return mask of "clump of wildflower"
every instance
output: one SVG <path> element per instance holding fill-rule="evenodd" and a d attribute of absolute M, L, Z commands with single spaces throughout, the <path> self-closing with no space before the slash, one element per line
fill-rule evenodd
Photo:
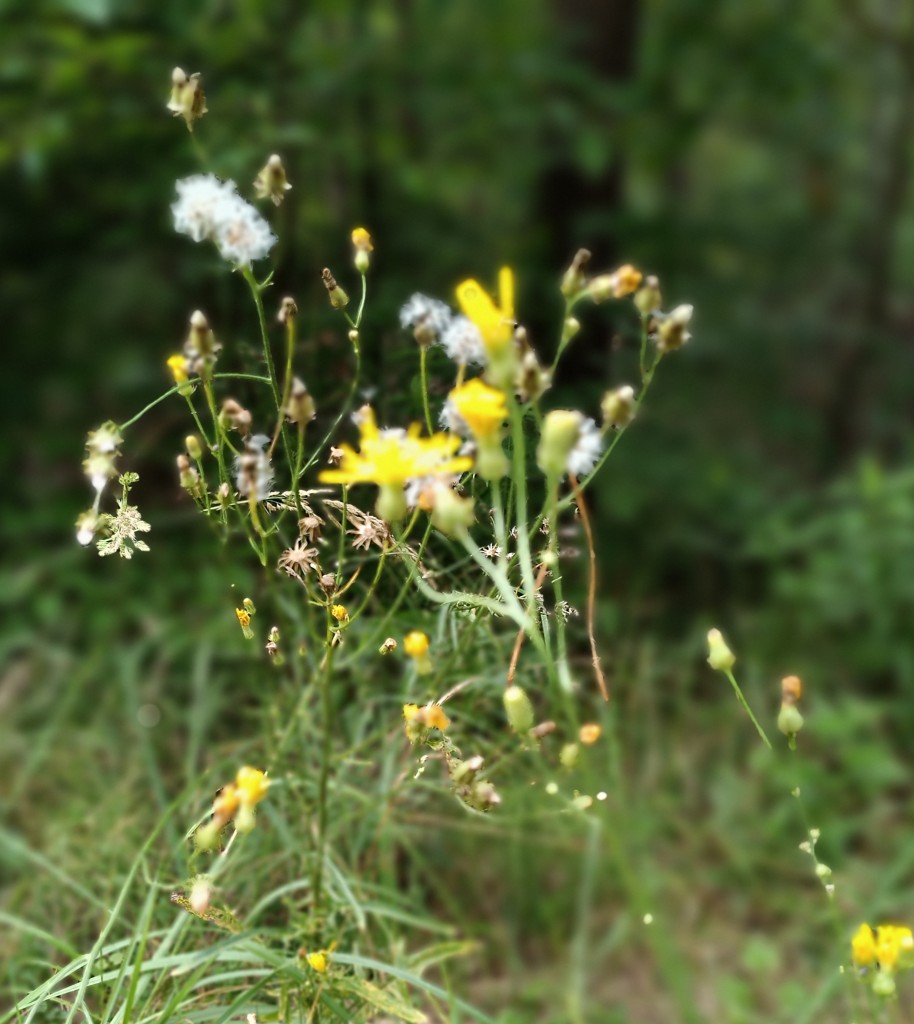
<path fill-rule="evenodd" d="M 351 234 L 351 239 L 355 250 L 354 261 L 355 269 L 361 274 L 365 274 L 368 269 L 370 261 L 370 254 L 374 248 L 370 233 L 363 227 L 356 227 Z"/>
<path fill-rule="evenodd" d="M 277 240 L 267 223 L 257 210 L 238 195 L 233 182 L 220 180 L 212 174 L 191 176 L 175 183 L 179 199 L 171 206 L 176 231 L 187 235 L 195 241 L 212 240 L 224 258 L 243 267 L 266 257 Z"/>
<path fill-rule="evenodd" d="M 255 193 L 259 199 L 269 198 L 278 207 L 285 196 L 285 192 L 291 189 L 281 157 L 277 154 L 272 154 L 257 176 L 254 182 Z"/>
<path fill-rule="evenodd" d="M 272 470 L 266 448 L 270 439 L 264 435 L 255 435 L 246 441 L 245 450 L 235 458 L 235 475 L 236 487 L 240 494 L 250 501 L 262 502 L 268 497 L 272 480 Z"/>
<path fill-rule="evenodd" d="M 378 429 L 372 410 L 366 406 L 359 416 L 360 448 L 358 452 L 347 445 L 342 445 L 339 467 L 323 471 L 319 478 L 321 482 L 348 484 L 367 482 L 378 484 L 380 489 L 377 507 L 378 516 L 389 523 L 404 516 L 407 506 L 402 487 L 412 478 L 437 476 L 458 473 L 471 467 L 472 459 L 454 454 L 460 445 L 459 439 L 441 433 L 422 439 L 420 425 L 414 424 L 407 431 Z"/>
<path fill-rule="evenodd" d="M 602 438 L 594 420 L 585 417 L 577 411 L 554 410 L 545 417 L 537 453 L 537 463 L 548 478 L 557 479 L 568 473 L 578 478 L 589 474 L 598 460 L 602 446 Z"/>
<path fill-rule="evenodd" d="M 428 674 L 433 670 L 429 656 L 430 642 L 428 636 L 422 631 L 414 630 L 407 634 L 403 641 L 404 651 L 413 661 L 418 675 Z"/>
<path fill-rule="evenodd" d="M 166 106 L 175 117 L 183 117 L 189 131 L 193 131 L 193 123 L 207 112 L 202 79 L 200 73 L 194 73 L 189 76 L 180 68 L 176 67 L 172 73 L 172 85 L 169 100 Z"/>
<path fill-rule="evenodd" d="M 196 843 L 200 849 L 213 849 L 218 842 L 219 835 L 224 827 L 233 819 L 236 830 L 241 833 L 250 831 L 256 826 L 255 811 L 257 805 L 266 795 L 271 782 L 264 771 L 248 766 L 243 766 L 238 771 L 234 782 L 226 785 L 218 792 L 212 807 L 212 816 L 208 822 L 196 830 L 195 837 Z"/>
<path fill-rule="evenodd" d="M 427 346 L 442 338 L 450 325 L 453 315 L 451 309 L 441 301 L 416 292 L 401 308 L 399 316 L 401 326 L 412 330 L 416 341 L 421 345 Z"/>
<path fill-rule="evenodd" d="M 517 367 L 517 358 L 514 345 L 515 315 L 514 306 L 514 276 L 510 268 L 504 267 L 499 272 L 499 298 L 498 305 L 476 280 L 469 279 L 461 283 L 456 290 L 459 305 L 464 315 L 475 324 L 481 335 L 488 362 L 487 375 L 493 384 L 504 389 L 512 387 Z"/>
<path fill-rule="evenodd" d="M 138 507 L 128 504 L 129 491 L 139 478 L 136 473 L 127 473 L 118 478 L 123 490 L 118 502 L 117 512 L 113 515 L 102 515 L 99 524 L 106 533 L 105 537 L 97 541 L 97 548 L 101 556 L 117 554 L 128 560 L 132 558 L 134 551 L 149 552 L 149 546 L 142 540 L 137 538 L 135 534 L 150 532 L 151 526 L 141 518 Z"/>

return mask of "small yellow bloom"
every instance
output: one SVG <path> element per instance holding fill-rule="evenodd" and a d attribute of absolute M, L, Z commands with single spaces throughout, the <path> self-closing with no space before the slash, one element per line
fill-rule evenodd
<path fill-rule="evenodd" d="M 424 632 L 418 631 L 411 631 L 404 639 L 403 644 L 405 652 L 412 658 L 417 658 L 425 656 L 429 652 L 430 642 L 428 637 Z"/>
<path fill-rule="evenodd" d="M 327 972 L 329 965 L 329 959 L 333 951 L 338 944 L 335 940 L 327 949 L 307 953 L 303 950 L 300 951 L 300 955 L 304 953 L 306 961 L 311 968 L 318 973 L 323 974 Z"/>
<path fill-rule="evenodd" d="M 453 408 L 478 441 L 486 441 L 497 437 L 508 414 L 505 392 L 487 384 L 480 378 L 474 378 L 450 392 L 449 401 Z"/>
<path fill-rule="evenodd" d="M 421 427 L 415 423 L 406 431 L 381 431 L 377 428 L 372 410 L 367 409 L 360 425 L 360 449 L 358 453 L 348 445 L 340 445 L 342 453 L 338 467 L 323 471 L 318 478 L 323 483 L 353 484 L 365 482 L 402 487 L 410 478 L 461 473 L 472 467 L 472 458 L 454 455 L 461 443 L 460 439 L 440 432 L 428 438 L 421 438 Z"/>
<path fill-rule="evenodd" d="M 403 706 L 403 716 L 406 724 L 405 729 L 407 737 L 413 742 L 420 736 L 422 729 L 436 729 L 442 732 L 449 727 L 450 721 L 440 704 L 430 703 L 421 707 L 415 704 L 410 703 Z"/>
<path fill-rule="evenodd" d="M 321 974 L 326 973 L 328 966 L 328 962 L 326 954 L 321 951 L 309 953 L 305 956 L 308 964 L 312 969 Z"/>
<path fill-rule="evenodd" d="M 424 710 L 424 715 L 425 723 L 428 728 L 433 728 L 443 732 L 449 727 L 450 721 L 439 704 L 428 704 Z"/>
<path fill-rule="evenodd" d="M 349 616 L 348 611 L 344 605 L 336 604 L 331 607 L 331 615 L 337 622 L 342 623 L 348 621 Z"/>
<path fill-rule="evenodd" d="M 597 742 L 602 733 L 602 729 L 600 725 L 596 723 L 589 723 L 581 726 L 579 732 L 579 736 L 580 742 L 586 745 L 591 745 Z"/>
<path fill-rule="evenodd" d="M 255 637 L 250 625 L 251 621 L 251 615 L 243 608 L 236 608 L 235 613 L 242 630 L 244 637 L 249 640 Z"/>
<path fill-rule="evenodd" d="M 220 828 L 233 818 L 240 804 L 240 797 L 237 787 L 230 782 L 220 790 L 213 801 L 213 819 L 218 822 Z"/>
<path fill-rule="evenodd" d="M 514 292 L 514 275 L 510 268 L 504 267 L 499 270 L 499 306 L 493 300 L 476 280 L 469 279 L 461 283 L 456 290 L 458 302 L 462 311 L 479 329 L 489 356 L 503 352 L 512 345 L 515 327 Z"/>
<path fill-rule="evenodd" d="M 370 233 L 363 227 L 357 227 L 352 232 L 351 236 L 353 245 L 357 250 L 371 253 L 374 248 Z"/>
<path fill-rule="evenodd" d="M 869 924 L 864 923 L 859 926 L 851 941 L 852 955 L 855 965 L 862 967 L 869 967 L 874 963 L 876 956 L 875 938 L 873 930 Z"/>
<path fill-rule="evenodd" d="M 187 369 L 187 360 L 182 354 L 176 354 L 167 359 L 167 365 L 172 374 L 176 384 L 187 383 L 189 376 Z"/>
<path fill-rule="evenodd" d="M 637 290 L 641 283 L 643 277 L 642 273 L 631 264 L 626 264 L 617 269 L 614 275 L 616 281 L 614 294 L 617 299 L 633 293 Z"/>
<path fill-rule="evenodd" d="M 267 777 L 266 773 L 252 767 L 244 766 L 238 770 L 235 782 L 240 803 L 248 808 L 253 807 L 264 798 L 270 785 L 270 781 Z"/>

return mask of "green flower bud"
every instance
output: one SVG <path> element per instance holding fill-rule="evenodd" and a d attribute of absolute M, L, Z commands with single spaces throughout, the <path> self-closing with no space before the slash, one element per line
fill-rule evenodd
<path fill-rule="evenodd" d="M 789 739 L 794 737 L 802 730 L 804 723 L 804 719 L 798 708 L 793 704 L 786 703 L 781 706 L 777 721 L 778 729 Z"/>
<path fill-rule="evenodd" d="M 533 726 L 534 722 L 534 710 L 527 694 L 522 688 L 513 684 L 504 691 L 503 700 L 508 721 L 513 731 L 520 735 L 526 735 Z"/>
<path fill-rule="evenodd" d="M 708 663 L 714 670 L 726 672 L 730 670 L 735 663 L 735 656 L 726 643 L 720 630 L 715 628 L 709 631 L 707 637 L 709 649 Z"/>
<path fill-rule="evenodd" d="M 583 418 L 579 412 L 566 410 L 555 410 L 548 413 L 544 421 L 536 456 L 538 465 L 548 478 L 558 478 L 564 475 L 569 456 L 579 438 Z"/>
<path fill-rule="evenodd" d="M 560 753 L 560 761 L 564 768 L 571 770 L 576 766 L 579 756 L 579 746 L 575 743 L 569 743 L 564 745 Z"/>
<path fill-rule="evenodd" d="M 202 458 L 203 450 L 199 439 L 196 435 L 192 434 L 185 439 L 186 450 L 189 456 L 198 462 Z"/>

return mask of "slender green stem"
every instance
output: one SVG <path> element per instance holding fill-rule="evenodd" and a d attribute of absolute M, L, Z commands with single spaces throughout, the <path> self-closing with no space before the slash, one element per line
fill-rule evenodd
<path fill-rule="evenodd" d="M 755 728 L 761 738 L 770 751 L 772 745 L 764 730 L 756 718 L 744 696 L 744 695 L 731 670 L 727 669 L 725 673 L 733 688 L 736 696 Z"/>
<path fill-rule="evenodd" d="M 427 360 L 428 346 L 424 344 L 419 344 L 420 358 L 420 377 L 423 408 L 426 426 L 429 435 L 434 434 L 434 429 L 430 411 L 427 374 Z"/>
<path fill-rule="evenodd" d="M 549 507 L 549 550 L 552 557 L 551 572 L 551 579 L 555 602 L 554 615 L 557 653 L 556 664 L 559 681 L 564 692 L 569 695 L 573 690 L 573 683 L 568 665 L 565 614 L 562 573 L 559 557 L 558 532 L 558 500 L 559 480 L 549 480 L 547 484 Z"/>
<path fill-rule="evenodd" d="M 523 426 L 523 412 L 514 397 L 509 395 L 508 400 L 511 427 L 512 445 L 512 480 L 515 487 L 515 521 L 517 529 L 517 547 L 524 587 L 527 608 L 531 613 L 535 606 L 535 584 L 527 525 L 526 450 Z"/>
<path fill-rule="evenodd" d="M 313 882 L 313 909 L 319 911 L 322 893 L 323 871 L 327 839 L 327 798 L 330 764 L 332 749 L 331 669 L 334 649 L 333 644 L 333 622 L 328 605 L 326 635 L 326 650 L 320 682 L 320 690 L 322 721 L 322 738 L 318 801 L 318 845 Z"/>

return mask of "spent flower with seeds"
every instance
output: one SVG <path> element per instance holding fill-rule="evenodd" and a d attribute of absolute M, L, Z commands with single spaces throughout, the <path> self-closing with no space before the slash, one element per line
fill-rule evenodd
<path fill-rule="evenodd" d="M 452 310 L 442 301 L 416 293 L 401 308 L 399 316 L 401 327 L 412 330 L 415 338 L 421 345 L 429 345 L 442 337 L 450 325 L 453 315 Z"/>

